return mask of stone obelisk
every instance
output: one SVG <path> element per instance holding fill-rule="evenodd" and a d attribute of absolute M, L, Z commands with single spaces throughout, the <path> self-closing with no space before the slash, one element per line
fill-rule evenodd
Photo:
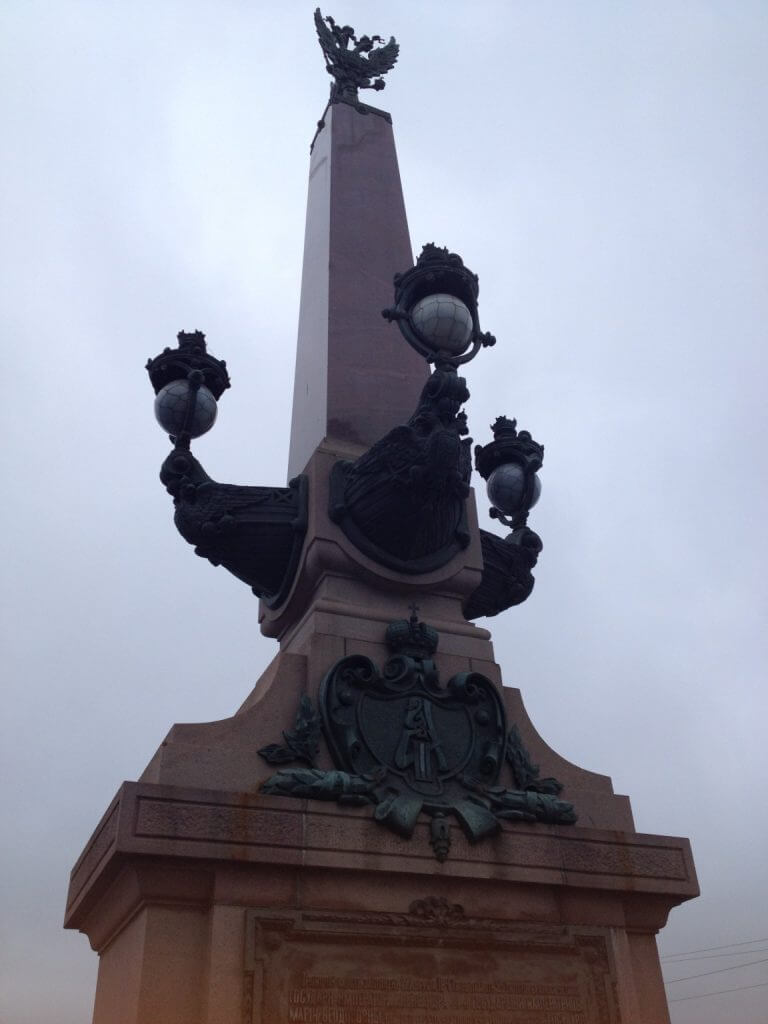
<path fill-rule="evenodd" d="M 411 266 L 413 261 L 390 117 L 369 108 L 366 115 L 347 103 L 329 104 L 312 148 L 310 170 L 289 466 L 289 477 L 302 472 L 319 444 L 327 437 L 338 449 L 367 448 L 411 415 L 427 376 L 427 366 L 380 317 L 380 311 L 391 302 L 393 273 Z"/>
<path fill-rule="evenodd" d="M 392 299 L 392 278 L 413 264 L 389 116 L 362 104 L 339 77 L 314 143 L 311 162 L 289 475 L 300 475 L 306 502 L 293 574 L 278 600 L 260 602 L 261 629 L 281 645 L 274 659 L 236 714 L 220 722 L 175 725 L 138 781 L 123 783 L 72 871 L 65 926 L 84 931 L 100 958 L 93 1024 L 662 1024 L 669 1019 L 654 938 L 672 907 L 698 893 L 688 840 L 635 833 L 629 800 L 614 794 L 610 778 L 572 766 L 547 746 L 528 719 L 519 690 L 504 686 L 488 632 L 465 618 L 466 603 L 485 577 L 485 557 L 471 492 L 466 500 L 463 544 L 441 564 L 419 573 L 403 571 L 362 550 L 333 514 L 332 481 L 340 461 L 349 465 L 412 417 L 427 379 L 427 365 L 380 316 Z M 374 41 L 332 24 L 333 44 L 367 60 Z M 363 754 L 375 766 L 355 772 L 350 766 Z M 293 501 L 286 488 L 258 500 Z"/>

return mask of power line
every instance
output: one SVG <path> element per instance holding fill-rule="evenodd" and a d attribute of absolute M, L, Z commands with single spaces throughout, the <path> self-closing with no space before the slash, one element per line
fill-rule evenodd
<path fill-rule="evenodd" d="M 694 953 L 707 952 L 711 952 L 715 950 L 731 948 L 738 946 L 753 945 L 762 942 L 768 942 L 768 937 L 764 937 L 757 939 L 734 943 L 718 945 L 713 947 L 709 947 L 701 948 L 690 951 L 686 951 L 676 954 L 668 954 L 660 958 L 663 960 L 670 959 L 679 956 L 686 956 Z"/>
<path fill-rule="evenodd" d="M 768 982 L 749 985 L 723 990 L 719 990 L 714 992 L 697 995 L 676 998 L 667 1000 L 670 1003 L 702 998 L 715 995 L 728 993 L 768 986 Z"/>
<path fill-rule="evenodd" d="M 724 957 L 743 956 L 761 952 L 768 952 L 768 947 L 763 947 L 759 949 L 745 950 L 727 953 L 711 954 L 700 956 L 684 956 L 680 953 L 676 959 L 669 957 L 661 958 L 671 964 L 695 961 L 706 959 L 715 959 Z"/>
<path fill-rule="evenodd" d="M 751 961 L 747 963 L 719 969 L 685 977 L 664 982 L 665 986 L 679 982 L 731 971 L 746 967 L 763 963 L 768 963 L 768 958 L 764 958 L 759 960 Z"/>

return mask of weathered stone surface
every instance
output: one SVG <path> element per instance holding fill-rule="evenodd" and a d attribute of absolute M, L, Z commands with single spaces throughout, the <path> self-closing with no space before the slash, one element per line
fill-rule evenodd
<path fill-rule="evenodd" d="M 686 840 L 587 831 L 572 841 L 566 829 L 545 829 L 546 835 L 505 833 L 493 857 L 473 857 L 471 849 L 449 870 L 398 846 L 395 836 L 377 844 L 374 825 L 353 814 L 340 832 L 340 815 L 281 806 L 259 819 L 258 800 L 236 802 L 230 795 L 126 783 L 116 805 L 119 838 L 99 871 L 85 880 L 72 877 L 77 892 L 67 922 L 86 931 L 101 957 L 95 1024 L 242 1024 L 315 1024 L 319 1022 L 397 1024 L 509 1024 L 663 1024 L 667 1017 L 653 936 L 671 906 L 697 891 Z M 614 875 L 563 871 L 569 842 L 615 848 Z M 311 828 L 324 816 L 329 829 Z"/>
<path fill-rule="evenodd" d="M 335 883 L 343 888 L 345 871 L 373 871 L 383 878 L 400 874 L 459 877 L 496 884 L 500 881 L 665 896 L 669 906 L 698 893 L 688 840 L 628 833 L 537 824 L 505 826 L 499 836 L 475 847 L 456 828 L 450 864 L 437 865 L 425 837 L 427 824 L 417 825 L 417 834 L 411 841 L 381 830 L 365 808 L 340 808 L 330 805 L 238 793 L 124 782 L 107 819 L 111 837 L 94 859 L 90 853 L 98 847 L 91 844 L 72 872 L 67 923 L 77 927 L 83 923 L 83 909 L 99 899 L 127 856 L 148 856 L 187 863 L 197 862 L 310 867 L 335 872 Z M 96 834 L 100 843 L 105 833 L 103 826 Z"/>
<path fill-rule="evenodd" d="M 302 914 L 290 919 L 271 919 L 254 912 L 247 917 L 246 970 L 254 977 L 249 1020 L 256 1024 L 357 1024 L 362 1021 L 390 1024 L 503 1024 L 510 1021 L 532 1024 L 571 1024 L 588 1019 L 596 1024 L 618 1024 L 621 1018 L 610 966 L 608 933 L 556 927 L 519 927 L 494 919 L 476 919 L 465 914 L 463 907 L 438 900 L 416 900 L 404 914 Z"/>

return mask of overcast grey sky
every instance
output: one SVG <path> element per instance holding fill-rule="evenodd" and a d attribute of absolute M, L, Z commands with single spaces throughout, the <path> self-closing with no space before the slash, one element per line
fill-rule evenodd
<path fill-rule="evenodd" d="M 768 4 L 753 2 L 421 2 L 338 0 L 327 12 L 365 32 L 399 37 L 402 58 L 376 102 L 392 112 L 414 249 L 431 240 L 457 250 L 480 276 L 482 323 L 499 341 L 468 367 L 470 432 L 483 443 L 497 414 L 514 415 L 546 445 L 542 498 L 530 522 L 545 542 L 531 601 L 489 622 L 507 683 L 519 686 L 541 735 L 560 753 L 586 768 L 612 775 L 616 791 L 630 794 L 639 831 L 691 836 L 703 896 L 673 912 L 661 941 L 662 955 L 762 938 L 745 960 L 768 958 L 766 779 L 766 332 Z M 5 1024 L 82 1024 L 90 1018 L 97 960 L 84 937 L 60 930 L 69 869 L 121 781 L 137 777 L 173 722 L 223 718 L 235 710 L 276 650 L 257 630 L 257 602 L 244 585 L 193 556 L 172 525 L 170 501 L 156 477 L 168 443 L 154 422 L 144 363 L 186 329 L 202 329 L 233 375 L 214 430 L 195 447 L 212 476 L 235 484 L 285 481 L 309 143 L 329 90 L 308 2 L 6 0 L 0 9 L 3 402 L 3 660 L 7 681 L 1 741 L 3 792 L 0 1020 Z M 671 999 L 762 983 L 765 987 L 671 1003 L 673 1024 L 766 1024 L 768 963 L 669 986 Z M 734 965 L 730 957 L 671 965 L 669 979 Z"/>

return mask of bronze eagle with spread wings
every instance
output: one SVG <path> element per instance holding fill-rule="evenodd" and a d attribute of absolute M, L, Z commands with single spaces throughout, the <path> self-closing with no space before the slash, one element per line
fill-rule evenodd
<path fill-rule="evenodd" d="M 379 35 L 357 37 L 350 26 L 339 26 L 332 17 L 323 17 L 318 7 L 313 14 L 318 37 L 326 62 L 326 69 L 334 78 L 331 88 L 331 102 L 342 100 L 356 102 L 358 89 L 369 88 L 380 90 L 386 87 L 382 77 L 395 66 L 399 52 L 399 45 L 392 36 L 387 44 Z M 375 49 L 377 43 L 384 44 Z"/>

